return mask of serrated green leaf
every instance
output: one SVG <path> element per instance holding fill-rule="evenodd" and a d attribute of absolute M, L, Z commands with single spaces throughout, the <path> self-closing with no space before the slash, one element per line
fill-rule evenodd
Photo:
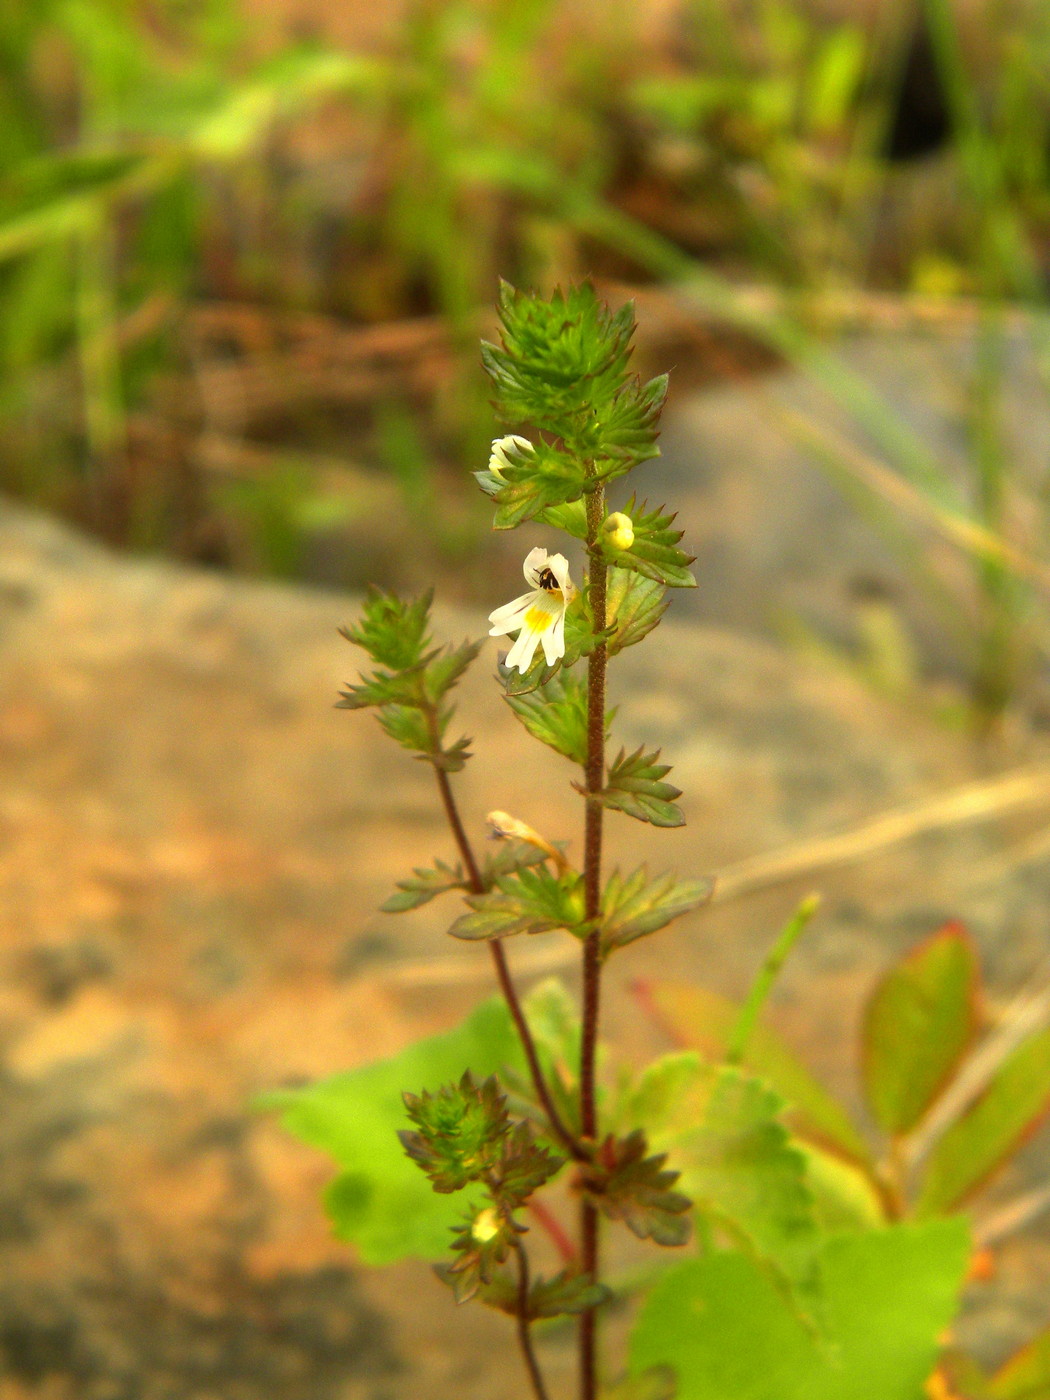
<path fill-rule="evenodd" d="M 502 480 L 487 472 L 476 474 L 479 484 L 495 500 L 497 508 L 493 521 L 494 529 L 510 529 L 541 514 L 549 508 L 579 501 L 587 484 L 587 472 L 579 460 L 539 438 L 528 455 L 507 453 L 507 464 L 502 473 Z"/>
<path fill-rule="evenodd" d="M 696 559 L 677 547 L 683 532 L 672 528 L 676 514 L 663 514 L 663 507 L 647 513 L 644 505 L 638 510 L 633 496 L 624 509 L 626 514 L 631 517 L 634 539 L 629 549 L 622 551 L 607 549 L 607 555 L 618 567 L 634 571 L 670 587 L 696 587 L 696 582 L 688 567 Z"/>
<path fill-rule="evenodd" d="M 378 1265 L 409 1256 L 436 1260 L 447 1252 L 449 1232 L 456 1222 L 459 1199 L 434 1193 L 428 1181 L 404 1152 L 396 1134 L 406 1123 L 401 1092 L 458 1079 L 466 1067 L 480 1080 L 510 1064 L 519 1075 L 526 1071 L 514 1025 L 501 998 L 485 1002 L 458 1028 L 413 1044 L 397 1055 L 298 1089 L 282 1090 L 263 1097 L 261 1106 L 277 1110 L 286 1129 L 303 1141 L 331 1155 L 342 1170 L 326 1192 L 326 1203 L 338 1235 L 356 1245 L 364 1262 Z"/>
<path fill-rule="evenodd" d="M 788 1104 L 788 1116 L 798 1132 L 829 1145 L 861 1163 L 871 1163 L 870 1148 L 836 1099 L 819 1083 L 774 1030 L 760 1023 L 754 1028 L 744 1052 L 743 1066 L 769 1081 Z M 644 1004 L 683 1048 L 696 1048 L 711 1060 L 723 1059 L 740 1011 L 738 1005 L 705 988 L 690 984 L 655 981 L 639 985 L 639 994 Z"/>
<path fill-rule="evenodd" d="M 607 577 L 607 619 L 609 630 L 607 645 L 609 655 L 613 656 L 627 647 L 638 643 L 657 626 L 668 606 L 667 589 L 660 583 L 630 570 L 610 567 Z"/>
<path fill-rule="evenodd" d="M 542 519 L 545 524 L 564 531 L 579 540 L 586 540 L 588 531 L 585 500 L 581 499 L 573 502 L 550 507 L 543 513 Z"/>
<path fill-rule="evenodd" d="M 380 906 L 382 911 L 392 913 L 409 911 L 422 906 L 438 895 L 457 889 L 468 889 L 462 868 L 458 863 L 454 868 L 437 859 L 433 867 L 414 868 L 412 877 L 397 882 L 398 893 L 391 896 Z"/>
<path fill-rule="evenodd" d="M 1004 1363 L 987 1384 L 988 1400 L 1050 1400 L 1050 1327 L 1040 1333 Z"/>
<path fill-rule="evenodd" d="M 649 1154 L 645 1133 L 637 1127 L 624 1138 L 607 1137 L 581 1177 L 580 1189 L 608 1218 L 622 1222 L 638 1237 L 666 1246 L 679 1246 L 686 1242 L 690 1234 L 689 1198 L 673 1188 L 680 1173 L 666 1168 L 666 1153 Z"/>
<path fill-rule="evenodd" d="M 539 1276 L 530 1286 L 527 1313 L 530 1320 L 577 1314 L 602 1305 L 611 1299 L 612 1293 L 606 1286 L 590 1282 L 586 1277 L 564 1271 L 547 1280 Z M 513 1316 L 518 1316 L 518 1288 L 516 1280 L 505 1275 L 496 1278 L 488 1285 L 479 1290 L 478 1297 L 488 1305 Z"/>
<path fill-rule="evenodd" d="M 662 1364 L 674 1367 L 679 1381 L 677 1400 L 918 1400 L 936 1359 L 938 1338 L 953 1318 L 968 1257 L 968 1232 L 959 1220 L 893 1226 L 885 1230 L 832 1236 L 822 1245 L 818 1259 L 819 1306 L 826 1339 L 814 1334 L 766 1272 L 744 1253 L 714 1252 L 670 1269 L 650 1294 L 630 1341 L 630 1358 L 633 1372 Z"/>
<path fill-rule="evenodd" d="M 927 1161 L 916 1209 L 921 1216 L 929 1216 L 954 1209 L 984 1184 L 1046 1116 L 1050 1106 L 1050 1031 L 1041 1031 L 1022 1042 L 1005 1061 L 980 1097 L 940 1138 Z"/>
<path fill-rule="evenodd" d="M 417 707 L 397 704 L 387 704 L 380 708 L 377 719 L 384 731 L 399 744 L 410 751 L 429 754 L 433 746 L 433 737 L 426 714 Z"/>
<path fill-rule="evenodd" d="M 468 896 L 466 901 L 472 910 L 455 921 L 449 930 L 451 936 L 467 940 L 482 940 L 525 933 L 535 934 L 561 928 L 577 932 L 583 924 L 582 876 L 572 871 L 553 873 L 542 864 L 531 868 L 521 868 L 513 875 L 499 878 L 495 889 L 485 894 Z"/>
<path fill-rule="evenodd" d="M 356 625 L 339 630 L 347 640 L 365 650 L 377 664 L 391 671 L 403 671 L 419 665 L 430 643 L 428 632 L 433 590 L 428 590 L 415 600 L 407 601 L 372 586 L 367 593 L 361 618 Z"/>
<path fill-rule="evenodd" d="M 713 882 L 705 879 L 678 882 L 672 874 L 650 881 L 647 866 L 642 866 L 625 878 L 615 869 L 606 884 L 602 899 L 601 940 L 603 956 L 639 938 L 655 932 L 682 915 L 706 903 L 713 893 Z"/>
<path fill-rule="evenodd" d="M 479 1083 L 468 1069 L 456 1083 L 448 1084 L 433 1092 L 425 1089 L 418 1095 L 407 1092 L 402 1095 L 407 1117 L 415 1126 L 415 1130 L 399 1130 L 398 1136 L 407 1155 L 428 1176 L 435 1191 L 446 1194 L 461 1190 L 469 1184 L 488 1180 L 501 1156 L 501 1145 L 512 1129 L 505 1099 L 494 1074 Z"/>
<path fill-rule="evenodd" d="M 530 843 L 513 840 L 500 840 L 486 856 L 481 871 L 483 883 L 486 889 L 491 889 L 500 879 L 521 869 L 539 864 L 548 859 L 548 853 Z"/>
<path fill-rule="evenodd" d="M 606 785 L 601 794 L 604 805 L 656 826 L 668 828 L 685 825 L 684 815 L 672 800 L 681 795 L 681 790 L 662 780 L 670 770 L 670 766 L 659 763 L 660 750 L 646 753 L 642 745 L 629 756 L 623 748 L 608 770 Z"/>
<path fill-rule="evenodd" d="M 426 697 L 434 704 L 438 704 L 458 682 L 471 663 L 475 660 L 484 644 L 483 639 L 475 642 L 464 642 L 458 646 L 450 646 L 426 664 L 423 674 L 423 684 Z"/>
<path fill-rule="evenodd" d="M 911 1130 L 950 1080 L 977 1029 L 978 965 L 970 940 L 958 926 L 951 923 L 906 956 L 878 985 L 866 1008 L 862 1039 L 862 1074 L 867 1097 L 876 1120 L 885 1131 L 896 1136 Z"/>
<path fill-rule="evenodd" d="M 665 1152 L 681 1173 L 681 1189 L 693 1199 L 695 1208 L 713 1224 L 729 1230 L 741 1244 L 774 1269 L 793 1287 L 807 1287 L 812 1281 L 813 1263 L 819 1240 L 813 1198 L 807 1183 L 805 1160 L 778 1119 L 785 1103 L 767 1084 L 730 1066 L 714 1066 L 691 1051 L 663 1057 L 643 1072 L 621 1108 L 622 1118 L 643 1127 L 653 1147 Z"/>
<path fill-rule="evenodd" d="M 505 694 L 504 698 L 532 735 L 562 755 L 581 765 L 586 762 L 587 744 L 587 679 L 563 670 L 549 682 L 524 695 Z"/>
<path fill-rule="evenodd" d="M 514 1128 L 505 1141 L 503 1152 L 494 1172 L 492 1195 L 507 1209 L 515 1209 L 524 1204 L 528 1197 L 557 1174 L 567 1159 L 555 1155 L 533 1140 L 529 1127 L 523 1122 Z"/>

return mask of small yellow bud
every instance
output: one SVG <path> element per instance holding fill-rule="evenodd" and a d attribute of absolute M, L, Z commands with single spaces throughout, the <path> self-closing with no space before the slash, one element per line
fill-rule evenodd
<path fill-rule="evenodd" d="M 630 517 L 622 512 L 613 512 L 605 520 L 602 528 L 605 542 L 611 548 L 620 552 L 629 550 L 634 540 L 633 522 Z"/>
<path fill-rule="evenodd" d="M 488 1243 L 500 1232 L 501 1224 L 499 1216 L 493 1208 L 489 1207 L 481 1210 L 475 1219 L 471 1228 L 471 1234 L 475 1241 L 480 1244 Z"/>

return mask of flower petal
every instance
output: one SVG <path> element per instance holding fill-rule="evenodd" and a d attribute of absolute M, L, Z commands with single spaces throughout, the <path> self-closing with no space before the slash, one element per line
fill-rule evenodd
<path fill-rule="evenodd" d="M 532 664 L 536 649 L 542 635 L 540 631 L 529 627 L 523 627 L 506 658 L 505 665 L 510 669 L 517 668 L 522 675 L 526 674 Z"/>
<path fill-rule="evenodd" d="M 494 625 L 489 635 L 501 635 L 520 626 L 525 614 L 535 601 L 536 593 L 530 592 L 495 610 L 490 614 L 488 620 Z"/>
<path fill-rule="evenodd" d="M 551 628 L 543 634 L 542 643 L 545 657 L 549 666 L 565 656 L 565 611 L 562 607 L 557 615 Z"/>
<path fill-rule="evenodd" d="M 564 592 L 573 589 L 569 575 L 569 565 L 565 556 L 559 553 L 547 555 L 546 564 L 557 580 L 559 588 Z"/>
<path fill-rule="evenodd" d="M 540 574 L 543 568 L 547 565 L 549 557 L 546 550 L 537 546 L 531 550 L 525 559 L 523 566 L 523 572 L 527 582 L 534 588 L 538 588 Z"/>

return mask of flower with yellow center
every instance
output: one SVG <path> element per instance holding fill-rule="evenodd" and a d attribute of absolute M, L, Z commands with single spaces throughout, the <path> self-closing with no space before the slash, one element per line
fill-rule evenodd
<path fill-rule="evenodd" d="M 530 552 L 524 562 L 523 573 L 533 590 L 490 613 L 490 636 L 508 635 L 517 632 L 518 636 L 506 658 L 506 666 L 525 674 L 531 666 L 537 647 L 541 644 L 548 665 L 552 665 L 565 655 L 564 625 L 566 608 L 576 592 L 569 576 L 568 560 L 561 554 L 550 555 L 538 546 Z"/>

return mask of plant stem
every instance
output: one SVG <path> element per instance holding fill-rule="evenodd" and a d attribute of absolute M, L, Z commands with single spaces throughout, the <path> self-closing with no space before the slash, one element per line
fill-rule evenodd
<path fill-rule="evenodd" d="M 500 940 L 489 940 L 489 946 L 500 988 L 515 1024 L 539 1101 L 556 1136 L 574 1159 L 581 1160 L 587 1155 L 556 1109 L 540 1064 L 534 1040 L 512 979 L 507 959 Z M 466 870 L 471 891 L 480 895 L 485 889 L 478 865 L 462 823 L 446 771 L 435 763 L 434 770 L 446 815 Z"/>
<path fill-rule="evenodd" d="M 601 911 L 601 873 L 603 804 L 599 796 L 605 781 L 605 692 L 607 649 L 603 640 L 588 657 L 586 792 L 584 851 L 585 918 L 597 922 Z M 584 946 L 582 976 L 582 1028 L 580 1078 L 580 1118 L 583 1141 L 596 1143 L 598 1132 L 595 1081 L 595 1064 L 600 1012 L 601 936 L 597 929 L 588 936 Z M 604 488 L 600 486 L 586 498 L 590 610 L 594 632 L 602 633 L 606 626 L 606 598 L 607 566 L 597 543 L 605 512 Z M 597 1381 L 596 1354 L 596 1309 L 589 1309 L 580 1316 L 579 1334 L 580 1400 L 595 1400 Z M 580 1231 L 581 1269 L 594 1282 L 598 1281 L 598 1214 L 595 1206 L 585 1198 L 581 1204 Z"/>
<path fill-rule="evenodd" d="M 548 1395 L 533 1348 L 528 1315 L 529 1283 L 529 1271 L 526 1251 L 519 1239 L 514 1246 L 518 1269 L 518 1292 L 517 1325 L 519 1343 L 536 1400 L 548 1400 Z"/>
<path fill-rule="evenodd" d="M 574 1244 L 558 1219 L 547 1208 L 543 1203 L 534 1196 L 527 1201 L 527 1208 L 555 1246 L 565 1266 L 575 1272 L 578 1267 L 578 1255 Z"/>

